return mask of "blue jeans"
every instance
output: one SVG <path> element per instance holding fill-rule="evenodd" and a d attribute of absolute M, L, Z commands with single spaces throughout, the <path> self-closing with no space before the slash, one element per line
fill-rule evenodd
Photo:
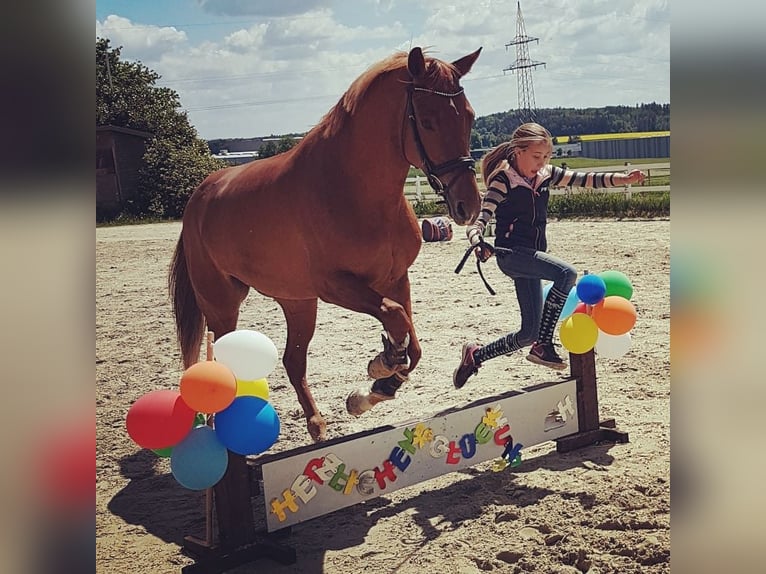
<path fill-rule="evenodd" d="M 521 316 L 521 325 L 516 335 L 517 344 L 522 347 L 533 343 L 537 340 L 543 310 L 542 279 L 553 281 L 553 287 L 566 295 L 576 283 L 577 271 L 573 266 L 561 259 L 547 253 L 524 247 L 514 247 L 512 251 L 497 247 L 495 256 L 498 266 L 503 273 L 513 279 Z"/>

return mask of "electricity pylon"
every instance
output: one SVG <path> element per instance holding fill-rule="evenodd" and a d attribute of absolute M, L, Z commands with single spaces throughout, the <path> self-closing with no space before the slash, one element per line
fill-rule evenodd
<path fill-rule="evenodd" d="M 518 96 L 518 105 L 517 112 L 519 123 L 531 121 L 536 121 L 536 110 L 534 90 L 532 79 L 532 71 L 538 66 L 545 66 L 545 62 L 531 60 L 529 54 L 529 43 L 534 42 L 539 43 L 539 38 L 527 36 L 519 0 L 517 4 L 517 17 L 516 36 L 506 45 L 506 50 L 511 46 L 516 46 L 516 60 L 502 71 L 517 72 Z"/>

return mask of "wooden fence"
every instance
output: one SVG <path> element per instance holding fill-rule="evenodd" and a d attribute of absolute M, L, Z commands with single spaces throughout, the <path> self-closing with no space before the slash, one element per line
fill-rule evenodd
<path fill-rule="evenodd" d="M 652 185 L 652 179 L 662 178 L 666 179 L 670 174 L 670 162 L 666 163 L 636 164 L 603 166 L 597 166 L 579 169 L 582 171 L 597 172 L 620 172 L 634 169 L 638 169 L 645 172 L 647 177 L 643 185 L 632 185 L 596 190 L 600 192 L 623 193 L 630 197 L 632 193 L 655 192 L 670 192 L 670 185 Z M 411 203 L 432 201 L 436 201 L 438 198 L 424 176 L 419 175 L 414 177 L 407 178 L 404 189 L 405 196 Z M 579 193 L 593 191 L 591 188 L 554 188 L 550 190 L 551 195 L 560 195 L 572 193 Z M 485 191 L 481 175 L 477 174 L 480 190 Z"/>

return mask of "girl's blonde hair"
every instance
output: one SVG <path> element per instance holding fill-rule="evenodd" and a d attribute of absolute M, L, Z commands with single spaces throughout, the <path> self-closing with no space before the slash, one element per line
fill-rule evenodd
<path fill-rule="evenodd" d="M 498 170 L 506 169 L 514 157 L 516 149 L 525 149 L 531 145 L 537 143 L 546 142 L 552 147 L 553 143 L 551 134 L 547 129 L 536 123 L 531 122 L 520 125 L 513 133 L 510 140 L 499 145 L 483 157 L 482 162 L 482 169 L 485 185 L 488 185 L 489 180 L 493 177 Z"/>

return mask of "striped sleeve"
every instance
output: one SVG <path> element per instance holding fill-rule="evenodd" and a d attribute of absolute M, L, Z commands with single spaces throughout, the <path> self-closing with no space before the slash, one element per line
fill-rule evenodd
<path fill-rule="evenodd" d="M 564 170 L 556 166 L 552 166 L 551 183 L 551 187 L 564 187 L 566 186 L 597 189 L 601 188 L 614 187 L 623 185 L 614 181 L 616 172 L 602 172 L 598 173 L 592 172 L 581 172 L 570 170 Z"/>
<path fill-rule="evenodd" d="M 489 186 L 482 202 L 481 212 L 475 222 L 467 231 L 467 236 L 472 246 L 476 245 L 482 240 L 484 232 L 488 224 L 492 219 L 498 206 L 507 196 L 510 186 L 510 181 L 505 173 L 501 172 L 489 181 Z"/>

